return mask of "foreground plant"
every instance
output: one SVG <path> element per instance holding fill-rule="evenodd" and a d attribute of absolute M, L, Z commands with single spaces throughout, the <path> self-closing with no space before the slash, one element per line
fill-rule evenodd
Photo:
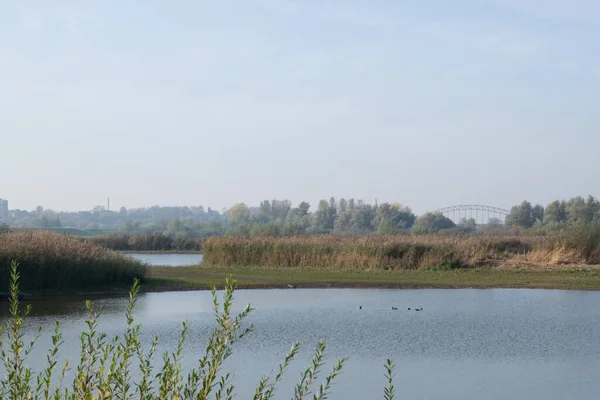
<path fill-rule="evenodd" d="M 55 324 L 52 336 L 52 346 L 47 352 L 46 363 L 42 371 L 37 373 L 27 366 L 26 359 L 43 331 L 41 327 L 29 343 L 25 344 L 23 329 L 24 322 L 31 310 L 31 305 L 21 312 L 19 298 L 19 278 L 18 263 L 12 261 L 10 275 L 10 317 L 0 329 L 0 360 L 4 369 L 4 375 L 0 381 L 0 399 L 20 400 L 25 399 L 63 400 L 99 399 L 233 399 L 234 387 L 230 373 L 222 374 L 223 363 L 232 354 L 233 344 L 252 331 L 253 326 L 243 328 L 243 322 L 252 310 L 249 304 L 237 315 L 230 314 L 237 283 L 231 276 L 227 276 L 222 306 L 219 302 L 216 289 L 211 290 L 217 324 L 197 365 L 184 375 L 182 369 L 183 350 L 188 328 L 187 322 L 183 323 L 177 347 L 174 352 L 166 352 L 162 358 L 162 368 L 155 374 L 153 359 L 158 341 L 158 336 L 153 340 L 148 350 L 143 351 L 139 337 L 140 325 L 135 323 L 133 315 L 140 283 L 136 280 L 131 289 L 125 315 L 127 324 L 123 334 L 112 339 L 96 330 L 102 309 L 96 309 L 91 302 L 86 301 L 87 317 L 86 324 L 87 328 L 80 336 L 81 353 L 78 364 L 73 367 L 66 361 L 56 376 L 58 364 L 57 358 L 63 339 L 59 324 Z M 334 379 L 340 374 L 346 358 L 340 359 L 318 387 L 312 390 L 322 371 L 326 346 L 324 341 L 319 341 L 312 362 L 301 374 L 300 380 L 294 390 L 294 400 L 308 399 L 326 400 Z M 271 400 L 284 373 L 299 351 L 300 343 L 295 343 L 274 376 L 266 376 L 258 383 L 253 400 Z M 394 395 L 392 380 L 394 364 L 388 359 L 386 366 L 388 385 L 385 390 L 385 400 L 392 400 Z M 65 378 L 72 369 L 75 374 L 72 385 L 65 385 Z M 132 372 L 136 362 L 138 370 L 138 380 L 132 379 Z"/>

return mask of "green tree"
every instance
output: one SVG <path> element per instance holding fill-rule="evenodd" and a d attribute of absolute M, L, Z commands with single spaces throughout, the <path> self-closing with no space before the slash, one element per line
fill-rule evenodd
<path fill-rule="evenodd" d="M 364 235 L 372 233 L 374 230 L 375 210 L 370 204 L 361 204 L 353 209 L 349 209 L 342 213 L 339 213 L 334 223 L 334 232 L 338 234 L 357 235 Z"/>
<path fill-rule="evenodd" d="M 266 221 L 270 221 L 272 218 L 272 214 L 271 203 L 267 200 L 265 200 L 260 203 L 260 214 L 264 217 Z"/>
<path fill-rule="evenodd" d="M 593 222 L 597 221 L 600 215 L 600 202 L 596 199 L 593 196 L 589 195 L 586 201 L 585 218 L 586 222 Z"/>
<path fill-rule="evenodd" d="M 343 198 L 342 198 L 339 203 L 339 212 L 341 213 L 345 212 L 348 208 L 348 202 Z"/>
<path fill-rule="evenodd" d="M 472 232 L 476 231 L 477 227 L 477 226 L 476 222 L 474 218 L 462 218 L 459 224 L 459 227 L 462 232 Z"/>
<path fill-rule="evenodd" d="M 455 228 L 456 224 L 450 219 L 445 216 L 440 212 L 434 213 L 429 212 L 416 219 L 416 220 L 412 228 L 413 232 L 417 234 L 425 234 L 436 233 L 442 230 Z"/>
<path fill-rule="evenodd" d="M 532 209 L 532 217 L 534 221 L 534 224 L 540 222 L 540 224 L 543 220 L 544 214 L 544 208 L 542 205 L 536 204 Z"/>
<path fill-rule="evenodd" d="M 566 225 L 568 218 L 566 207 L 566 202 L 556 200 L 547 205 L 544 213 L 543 222 L 544 225 L 558 228 Z"/>
<path fill-rule="evenodd" d="M 313 216 L 313 222 L 312 226 L 314 231 L 322 233 L 331 231 L 333 228 L 334 220 L 331 216 L 329 203 L 325 200 L 320 200 L 316 211 Z"/>
<path fill-rule="evenodd" d="M 587 209 L 585 200 L 580 196 L 578 196 L 569 200 L 566 205 L 566 209 L 568 217 L 568 223 L 573 224 L 586 222 L 586 211 Z"/>
<path fill-rule="evenodd" d="M 411 228 L 417 218 L 409 207 L 404 207 L 399 203 L 383 203 L 375 209 L 376 216 L 375 217 L 375 223 L 377 226 L 381 225 L 385 221 L 389 221 L 395 231 L 403 230 Z"/>
<path fill-rule="evenodd" d="M 382 235 L 392 235 L 398 233 L 397 229 L 394 226 L 391 221 L 384 219 L 379 224 L 377 230 L 377 234 Z"/>
<path fill-rule="evenodd" d="M 533 214 L 533 208 L 531 204 L 527 201 L 523 201 L 520 205 L 513 206 L 509 214 L 506 218 L 506 225 L 509 227 L 517 227 L 530 228 L 535 224 L 536 220 Z"/>
<path fill-rule="evenodd" d="M 239 225 L 248 224 L 250 217 L 250 211 L 248 207 L 243 203 L 239 203 L 232 206 L 228 211 L 229 221 L 235 225 Z"/>
<path fill-rule="evenodd" d="M 291 209 L 291 202 L 288 200 L 278 201 L 280 200 L 272 200 L 271 205 L 271 211 L 273 215 L 273 219 L 283 221 L 287 216 Z"/>

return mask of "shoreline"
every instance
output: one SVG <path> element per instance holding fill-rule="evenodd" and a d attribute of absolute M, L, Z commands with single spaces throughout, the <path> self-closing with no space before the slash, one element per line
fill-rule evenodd
<path fill-rule="evenodd" d="M 230 274 L 237 280 L 239 289 L 347 288 L 392 289 L 455 289 L 466 288 L 481 289 L 504 288 L 582 290 L 600 290 L 600 269 L 593 267 L 584 267 L 557 269 L 545 269 L 517 268 L 513 269 L 487 268 L 462 269 L 438 271 L 428 270 L 376 271 L 306 269 L 218 267 L 186 266 L 188 267 L 151 267 L 147 280 L 142 286 L 142 290 L 146 292 L 195 290 L 208 290 L 213 284 L 218 288 L 222 286 L 226 276 Z"/>
<path fill-rule="evenodd" d="M 208 267 L 197 266 L 165 267 L 150 267 L 147 279 L 141 284 L 140 293 L 176 292 L 181 291 L 208 291 L 214 285 L 219 289 L 223 288 L 226 275 L 231 274 L 238 282 L 238 290 L 283 289 L 289 290 L 300 289 L 456 289 L 535 289 L 600 291 L 600 269 L 594 267 L 555 269 L 507 269 L 487 268 L 465 269 L 437 271 L 426 270 L 382 271 L 332 270 L 314 269 L 278 269 L 250 267 L 246 268 Z M 126 296 L 129 292 L 129 286 L 120 285 L 107 288 L 93 288 L 76 291 L 34 291 L 22 290 L 25 295 L 24 301 L 55 297 L 114 297 Z"/>

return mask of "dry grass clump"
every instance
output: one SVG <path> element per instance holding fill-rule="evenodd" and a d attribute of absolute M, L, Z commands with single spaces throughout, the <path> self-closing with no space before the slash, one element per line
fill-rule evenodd
<path fill-rule="evenodd" d="M 71 236 L 41 231 L 32 231 L 0 234 L 0 290 L 5 290 L 8 279 L 8 267 L 11 260 L 20 260 L 21 287 L 25 289 L 53 289 L 64 290 L 115 284 L 131 284 L 135 278 L 143 279 L 147 271 L 147 265 L 114 251 L 109 250 Z"/>
<path fill-rule="evenodd" d="M 251 238 L 233 237 L 214 237 L 206 239 L 203 245 L 204 258 L 203 263 L 209 266 L 239 266 L 288 267 L 294 268 L 313 267 L 337 269 L 388 270 L 430 269 L 448 269 L 470 267 L 491 264 L 512 257 L 528 253 L 546 239 L 530 237 L 478 236 L 457 237 L 425 235 L 421 236 L 376 236 L 354 237 L 324 236 L 300 237 L 255 237 Z"/>

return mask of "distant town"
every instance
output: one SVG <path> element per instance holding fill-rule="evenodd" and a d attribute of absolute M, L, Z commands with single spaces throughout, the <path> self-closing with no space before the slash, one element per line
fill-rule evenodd
<path fill-rule="evenodd" d="M 146 225 L 158 221 L 188 218 L 200 222 L 208 222 L 218 220 L 224 217 L 220 212 L 209 208 L 205 210 L 203 206 L 191 207 L 163 207 L 155 206 L 146 208 L 127 209 L 123 206 L 117 211 L 111 210 L 108 201 L 107 206 L 96 206 L 91 210 L 86 210 L 74 212 L 58 211 L 46 209 L 42 206 L 37 206 L 35 210 L 9 209 L 9 203 L 7 199 L 0 199 L 0 223 L 13 228 L 66 228 L 89 229 L 126 229 L 128 220 L 130 227 Z"/>

